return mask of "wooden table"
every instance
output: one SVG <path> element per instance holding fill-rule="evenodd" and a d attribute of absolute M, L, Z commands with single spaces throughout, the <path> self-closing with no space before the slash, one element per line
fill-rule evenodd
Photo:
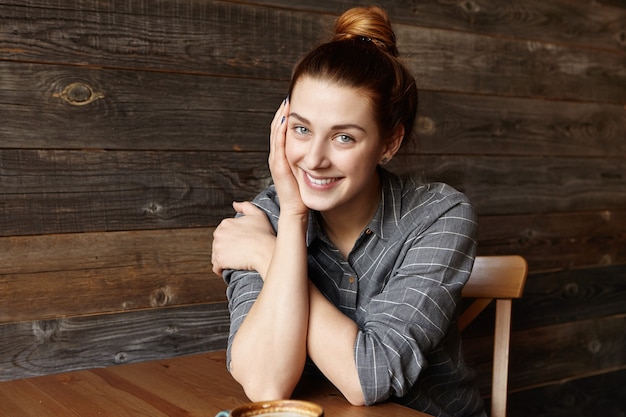
<path fill-rule="evenodd" d="M 212 417 L 221 410 L 229 409 L 248 401 L 241 388 L 226 371 L 224 350 L 170 359 L 86 370 L 4 382 L 0 382 L 0 416 L 14 417 L 77 416 L 84 417 L 99 416 L 150 417 L 175 416 Z M 427 415 L 390 402 L 369 407 L 352 407 L 331 384 L 321 380 L 305 380 L 296 391 L 295 398 L 316 402 L 324 408 L 326 417 L 380 417 L 409 416 L 423 417 Z"/>

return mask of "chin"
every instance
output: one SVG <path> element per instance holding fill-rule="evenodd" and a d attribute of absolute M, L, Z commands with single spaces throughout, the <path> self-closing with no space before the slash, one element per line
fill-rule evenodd
<path fill-rule="evenodd" d="M 328 198 L 319 197 L 317 198 L 313 198 L 304 196 L 302 199 L 305 206 L 312 210 L 322 212 L 327 211 L 333 208 L 334 204 L 329 201 Z"/>
<path fill-rule="evenodd" d="M 305 206 L 311 210 L 322 212 L 326 211 L 332 208 L 327 204 L 322 204 L 314 202 L 308 203 L 310 202 L 304 201 Z"/>

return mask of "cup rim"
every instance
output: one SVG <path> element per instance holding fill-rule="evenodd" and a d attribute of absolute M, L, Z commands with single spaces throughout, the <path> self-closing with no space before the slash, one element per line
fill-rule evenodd
<path fill-rule="evenodd" d="M 289 400 L 280 400 L 262 401 L 243 404 L 232 409 L 231 416 L 233 412 L 242 413 L 245 417 L 250 416 L 261 415 L 268 412 L 293 412 L 306 413 L 305 416 L 316 417 L 324 415 L 322 407 L 318 404 L 309 401 L 288 399 Z"/>

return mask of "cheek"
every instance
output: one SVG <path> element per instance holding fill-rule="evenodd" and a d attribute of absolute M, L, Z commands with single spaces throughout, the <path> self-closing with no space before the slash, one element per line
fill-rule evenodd
<path fill-rule="evenodd" d="M 364 171 L 368 171 L 373 169 L 377 166 L 379 161 L 381 158 L 383 153 L 381 149 L 375 148 L 369 147 L 371 148 L 363 149 L 357 153 L 351 155 L 353 160 L 358 162 L 357 166 L 360 170 Z"/>
<path fill-rule="evenodd" d="M 298 146 L 299 142 L 293 138 L 287 135 L 285 145 L 285 155 L 288 162 L 292 165 L 300 158 L 301 158 L 300 154 L 302 153 L 301 146 Z"/>
<path fill-rule="evenodd" d="M 285 155 L 289 163 L 291 163 L 293 158 L 294 151 L 293 148 L 294 148 L 293 143 L 293 139 L 289 138 L 289 136 L 287 136 L 285 144 Z"/>

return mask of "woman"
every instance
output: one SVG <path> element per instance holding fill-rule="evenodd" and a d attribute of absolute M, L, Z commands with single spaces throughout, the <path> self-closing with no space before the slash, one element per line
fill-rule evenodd
<path fill-rule="evenodd" d="M 252 401 L 290 397 L 309 359 L 354 405 L 366 405 L 391 399 L 433 415 L 476 416 L 485 413 L 471 374 L 463 360 L 456 320 L 461 290 L 469 276 L 474 259 L 476 224 L 474 211 L 463 195 L 445 184 L 419 184 L 399 178 L 381 167 L 394 157 L 406 137 L 411 135 L 417 108 L 417 91 L 413 77 L 398 59 L 395 36 L 385 12 L 376 7 L 350 9 L 337 20 L 333 40 L 315 48 L 296 65 L 287 97 L 278 110 L 271 125 L 269 165 L 274 183 L 251 202 L 233 203 L 238 217 L 224 220 L 214 232 L 213 269 L 227 280 L 231 327 L 227 353 L 229 370 Z"/>

